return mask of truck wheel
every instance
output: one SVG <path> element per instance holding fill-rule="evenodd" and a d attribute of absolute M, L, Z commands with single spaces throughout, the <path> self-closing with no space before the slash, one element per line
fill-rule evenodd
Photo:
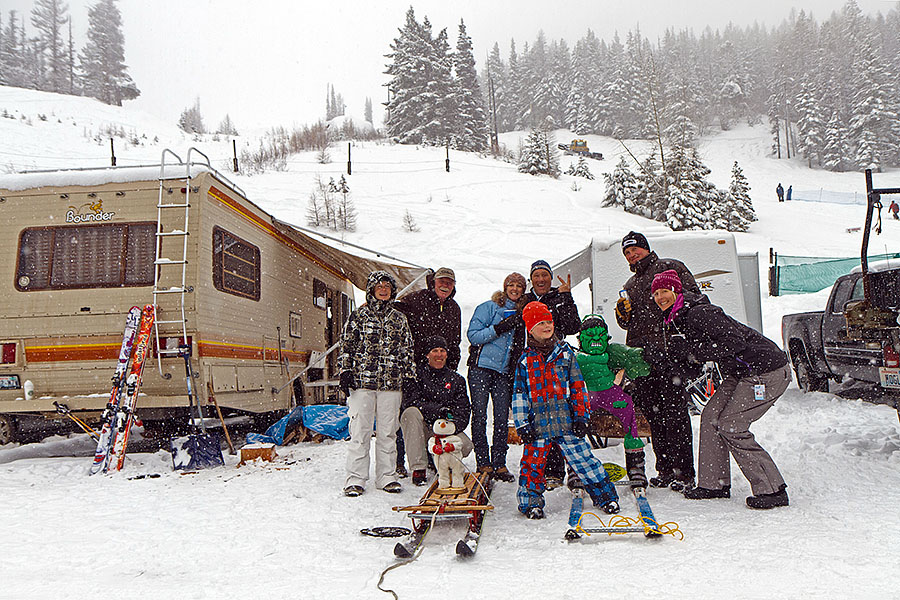
<path fill-rule="evenodd" d="M 13 442 L 17 440 L 16 431 L 16 424 L 13 416 L 5 414 L 0 414 L 0 445 L 5 445 Z"/>
<path fill-rule="evenodd" d="M 808 364 L 805 360 L 800 359 L 795 368 L 797 381 L 798 385 L 802 391 L 807 392 L 828 391 L 828 379 L 812 371 Z"/>

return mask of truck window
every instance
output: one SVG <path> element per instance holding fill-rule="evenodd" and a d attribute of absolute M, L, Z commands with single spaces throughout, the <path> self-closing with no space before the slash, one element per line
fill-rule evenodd
<path fill-rule="evenodd" d="M 859 278 L 855 284 L 852 291 L 849 301 L 858 301 L 864 299 L 864 289 L 863 278 Z"/>
<path fill-rule="evenodd" d="M 849 301 L 854 284 L 852 280 L 848 279 L 839 283 L 833 294 L 833 304 L 831 308 L 832 312 L 836 314 L 842 313 L 844 305 Z"/>
<path fill-rule="evenodd" d="M 256 301 L 260 300 L 260 252 L 258 247 L 247 242 L 217 226 L 213 230 L 213 284 L 217 290 Z"/>
<path fill-rule="evenodd" d="M 155 240 L 156 224 L 151 222 L 32 228 L 23 230 L 19 242 L 15 286 L 20 291 L 30 291 L 83 288 L 99 288 L 152 285 L 155 254 Z"/>

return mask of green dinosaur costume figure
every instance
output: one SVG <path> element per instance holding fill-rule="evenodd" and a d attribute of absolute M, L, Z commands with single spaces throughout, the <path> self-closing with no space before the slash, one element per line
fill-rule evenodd
<path fill-rule="evenodd" d="M 633 485 L 638 484 L 646 488 L 647 482 L 644 470 L 644 444 L 638 437 L 636 417 L 632 398 L 622 390 L 616 376 L 621 370 L 629 379 L 649 375 L 650 368 L 643 358 L 641 349 L 610 343 L 608 328 L 601 315 L 588 315 L 582 322 L 581 331 L 578 336 L 581 351 L 576 356 L 588 389 L 591 412 L 602 409 L 616 417 L 621 423 L 625 431 L 626 468 Z"/>

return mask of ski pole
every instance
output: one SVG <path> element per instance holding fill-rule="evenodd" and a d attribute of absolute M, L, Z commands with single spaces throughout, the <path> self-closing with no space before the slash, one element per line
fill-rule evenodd
<path fill-rule="evenodd" d="M 54 405 L 58 413 L 62 414 L 70 419 L 78 425 L 82 429 L 91 436 L 94 441 L 99 441 L 99 434 L 82 420 L 71 413 L 70 409 L 65 404 L 61 404 L 54 400 Z"/>

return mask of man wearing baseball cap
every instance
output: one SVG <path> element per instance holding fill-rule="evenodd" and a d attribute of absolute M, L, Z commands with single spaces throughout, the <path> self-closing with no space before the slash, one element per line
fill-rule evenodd
<path fill-rule="evenodd" d="M 394 303 L 394 307 L 406 315 L 413 339 L 414 347 L 414 359 L 417 367 L 428 363 L 428 355 L 427 340 L 433 336 L 439 336 L 445 340 L 447 353 L 446 366 L 452 371 L 456 372 L 460 359 L 461 327 L 461 310 L 455 299 L 455 272 L 448 267 L 440 267 L 432 274 L 426 275 L 426 289 L 406 294 Z M 407 473 L 404 463 L 404 446 L 402 430 L 397 437 L 397 472 L 400 477 L 405 477 Z"/>
<path fill-rule="evenodd" d="M 695 474 L 692 445 L 692 431 L 686 395 L 680 378 L 670 374 L 664 346 L 663 315 L 652 299 L 651 288 L 655 275 L 673 269 L 678 275 L 684 289 L 695 294 L 701 293 L 693 276 L 682 262 L 672 258 L 660 258 L 651 250 L 647 237 L 632 230 L 622 239 L 622 251 L 634 275 L 623 285 L 627 296 L 617 301 L 615 312 L 618 325 L 627 332 L 626 346 L 643 348 L 643 356 L 651 368 L 650 375 L 634 380 L 633 400 L 650 424 L 652 445 L 656 459 L 657 476 L 650 479 L 650 486 L 680 490 L 693 484 Z"/>

